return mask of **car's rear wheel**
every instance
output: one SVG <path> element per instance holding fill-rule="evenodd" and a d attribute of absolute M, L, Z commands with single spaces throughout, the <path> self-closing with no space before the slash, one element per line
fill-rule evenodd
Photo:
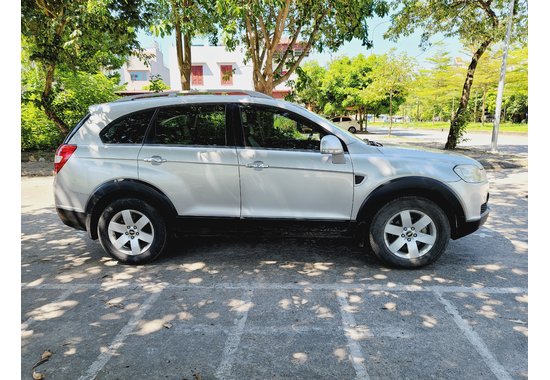
<path fill-rule="evenodd" d="M 403 197 L 389 203 L 381 208 L 374 217 L 370 228 L 369 239 L 372 250 L 383 261 L 396 267 L 412 268 L 424 266 L 435 262 L 444 252 L 448 244 L 450 236 L 450 228 L 448 218 L 439 206 L 425 198 L 417 197 Z"/>
<path fill-rule="evenodd" d="M 165 250 L 167 237 L 166 225 L 164 219 L 158 211 L 147 203 L 139 199 L 128 198 L 114 201 L 106 207 L 100 217 L 98 225 L 98 233 L 100 242 L 105 251 L 113 258 L 125 264 L 142 264 L 154 260 Z"/>
<path fill-rule="evenodd" d="M 353 127 L 349 127 L 348 130 L 350 132 L 354 134 L 358 131 L 357 130 L 356 128 L 352 126 Z"/>

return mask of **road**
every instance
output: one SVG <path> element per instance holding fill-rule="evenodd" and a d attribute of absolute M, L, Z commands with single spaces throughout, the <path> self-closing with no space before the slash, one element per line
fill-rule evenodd
<path fill-rule="evenodd" d="M 366 138 L 384 143 L 397 144 L 404 142 L 426 142 L 438 144 L 443 147 L 447 141 L 448 129 L 443 130 L 413 129 L 403 128 L 398 125 L 392 129 L 392 137 L 388 137 L 388 130 L 386 127 L 370 126 L 368 128 L 370 134 L 360 134 L 360 136 Z M 528 135 L 523 133 L 500 133 L 498 140 L 498 151 L 505 154 L 512 154 L 526 157 L 528 153 Z M 467 132 L 464 137 L 466 141 L 460 143 L 457 147 L 468 148 L 474 148 L 489 151 L 492 137 L 490 132 Z"/>
<path fill-rule="evenodd" d="M 85 234 L 62 225 L 54 211 L 51 188 L 52 177 L 22 178 L 22 241 L 21 278 L 22 283 L 21 378 L 32 378 L 32 367 L 47 349 L 54 354 L 34 370 L 52 379 L 267 379 L 425 379 L 430 378 L 527 379 L 528 304 L 527 175 L 526 169 L 490 171 L 492 212 L 488 222 L 479 232 L 450 243 L 447 251 L 436 264 L 419 270 L 389 269 L 347 239 L 321 236 L 295 237 L 273 233 L 259 236 L 203 237 L 176 240 L 168 254 L 148 266 L 121 266 L 106 256 L 97 241 L 90 241 Z"/>

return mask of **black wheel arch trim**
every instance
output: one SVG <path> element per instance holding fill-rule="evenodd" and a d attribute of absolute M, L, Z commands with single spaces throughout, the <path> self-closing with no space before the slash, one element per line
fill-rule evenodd
<path fill-rule="evenodd" d="M 97 187 L 88 201 L 85 209 L 86 219 L 86 229 L 91 239 L 98 239 L 97 228 L 100 215 L 106 206 L 111 202 L 117 199 L 126 198 L 137 198 L 147 202 L 159 210 L 162 216 L 168 219 L 177 218 L 177 211 L 170 199 L 160 190 L 154 186 L 146 182 L 136 179 L 127 179 L 121 178 L 108 181 Z"/>
<path fill-rule="evenodd" d="M 459 198 L 456 194 L 449 186 L 442 182 L 431 178 L 418 176 L 410 176 L 393 179 L 381 185 L 371 192 L 363 202 L 355 219 L 359 222 L 366 223 L 368 227 L 376 213 L 382 206 L 395 199 L 408 196 L 416 196 L 423 197 L 435 202 L 444 211 L 448 218 L 451 229 L 451 238 L 455 239 L 459 237 L 462 226 L 466 223 L 464 209 Z"/>

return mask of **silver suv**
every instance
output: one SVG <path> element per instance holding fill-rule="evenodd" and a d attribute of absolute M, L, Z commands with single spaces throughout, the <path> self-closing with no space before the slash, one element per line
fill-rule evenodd
<path fill-rule="evenodd" d="M 294 104 L 249 91 L 236 91 L 229 94 L 166 94 L 162 96 L 125 98 L 115 102 L 92 106 L 88 115 L 76 126 L 55 153 L 55 201 L 58 214 L 65 224 L 88 232 L 90 238 L 99 240 L 105 252 L 123 263 L 139 264 L 153 260 L 166 249 L 168 237 L 182 225 L 192 227 L 206 221 L 231 221 L 241 224 L 252 221 L 256 225 L 276 221 L 283 227 L 297 222 L 311 226 L 333 226 L 353 234 L 386 263 L 400 267 L 418 267 L 432 263 L 445 251 L 450 238 L 456 239 L 476 231 L 488 217 L 488 184 L 483 167 L 475 160 L 459 155 L 374 146 L 337 127 L 324 118 Z"/>

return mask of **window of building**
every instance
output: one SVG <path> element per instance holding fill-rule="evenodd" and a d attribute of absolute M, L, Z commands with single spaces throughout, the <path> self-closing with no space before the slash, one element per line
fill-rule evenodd
<path fill-rule="evenodd" d="M 192 66 L 191 75 L 191 81 L 192 85 L 204 85 L 203 74 L 203 66 L 201 65 L 194 65 Z"/>
<path fill-rule="evenodd" d="M 145 71 L 130 71 L 131 82 L 132 81 L 147 81 L 147 72 Z"/>
<path fill-rule="evenodd" d="M 320 127 L 308 121 L 286 111 L 262 106 L 241 106 L 241 120 L 243 128 L 245 140 L 245 145 L 254 148 L 264 148 L 294 150 L 307 150 L 320 151 L 320 139 L 326 134 Z"/>
<path fill-rule="evenodd" d="M 221 77 L 221 84 L 224 85 L 233 85 L 233 66 L 231 65 L 220 65 Z"/>
<path fill-rule="evenodd" d="M 189 105 L 187 106 L 182 106 L 161 108 L 156 118 L 154 133 L 154 143 L 158 144 L 181 145 L 198 145 L 202 146 L 207 145 L 222 146 L 226 146 L 226 130 L 225 105 Z"/>
<path fill-rule="evenodd" d="M 153 116 L 155 109 L 140 111 L 124 116 L 113 122 L 100 133 L 100 138 L 104 143 L 113 144 L 141 144 L 152 116 Z"/>

